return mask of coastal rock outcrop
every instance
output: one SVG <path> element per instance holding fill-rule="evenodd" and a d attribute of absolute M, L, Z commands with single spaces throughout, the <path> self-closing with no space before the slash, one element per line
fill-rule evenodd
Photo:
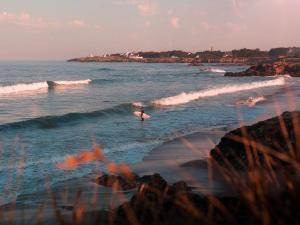
<path fill-rule="evenodd" d="M 287 153 L 292 157 L 299 159 L 300 152 L 297 148 L 297 138 L 299 138 L 299 134 L 297 131 L 300 127 L 300 112 L 284 112 L 282 115 L 257 123 L 251 126 L 242 127 L 228 133 L 222 138 L 220 142 L 210 153 L 211 157 L 218 163 L 223 166 L 232 166 L 237 169 L 249 168 L 249 166 L 266 165 L 266 161 L 271 162 L 273 167 L 285 165 L 287 154 L 281 155 L 279 153 Z"/>
<path fill-rule="evenodd" d="M 224 76 L 234 77 L 253 76 L 266 76 L 285 75 L 287 74 L 293 77 L 300 77 L 300 64 L 295 63 L 275 62 L 277 63 L 269 64 L 262 64 L 256 65 L 251 67 L 245 71 L 241 72 L 235 72 L 237 73 L 231 72 L 226 72 Z"/>

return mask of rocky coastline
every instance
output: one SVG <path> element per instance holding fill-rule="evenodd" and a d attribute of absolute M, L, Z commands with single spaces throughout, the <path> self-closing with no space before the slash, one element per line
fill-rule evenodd
<path fill-rule="evenodd" d="M 233 73 L 234 72 L 228 72 L 223 76 L 234 77 L 255 76 L 268 76 L 285 75 L 289 75 L 293 77 L 300 77 L 300 63 L 279 62 L 274 62 L 276 63 L 266 64 L 260 64 L 253 66 L 252 66 L 248 69 L 246 71 Z"/>
<path fill-rule="evenodd" d="M 275 48 L 268 51 L 263 51 L 259 49 L 247 49 L 245 48 L 237 50 L 227 51 L 221 51 L 212 49 L 210 50 L 195 52 L 194 53 L 177 50 L 170 51 L 156 52 L 152 51 L 148 52 L 131 52 L 110 54 L 100 55 L 95 56 L 91 54 L 90 56 L 84 57 L 74 58 L 67 61 L 72 62 L 120 62 L 151 63 L 188 63 L 189 65 L 198 66 L 204 63 L 216 63 L 226 65 L 252 65 L 266 63 L 272 63 L 282 58 L 286 60 L 296 62 L 300 62 L 300 48 L 294 48 Z"/>

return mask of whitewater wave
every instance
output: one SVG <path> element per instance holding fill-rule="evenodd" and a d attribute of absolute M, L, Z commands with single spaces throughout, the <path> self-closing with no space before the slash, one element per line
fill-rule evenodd
<path fill-rule="evenodd" d="M 89 79 L 85 80 L 65 81 L 47 81 L 43 82 L 27 83 L 22 83 L 13 85 L 5 86 L 0 86 L 0 95 L 12 94 L 16 93 L 25 92 L 31 92 L 38 91 L 42 89 L 45 89 L 50 88 L 56 85 L 73 85 L 88 84 L 92 81 Z"/>
<path fill-rule="evenodd" d="M 88 84 L 92 81 L 89 79 L 85 79 L 87 80 L 83 80 L 67 81 L 62 80 L 56 81 L 47 81 L 48 86 L 51 87 L 59 85 L 79 85 Z"/>
<path fill-rule="evenodd" d="M 226 71 L 221 69 L 213 68 L 207 68 L 209 69 L 204 69 L 203 72 L 207 72 L 218 73 L 226 73 Z"/>
<path fill-rule="evenodd" d="M 236 104 L 239 105 L 248 105 L 249 107 L 253 107 L 258 103 L 266 100 L 267 99 L 263 96 L 259 96 L 255 97 L 250 97 L 246 100 L 242 100 L 237 102 Z"/>
<path fill-rule="evenodd" d="M 7 86 L 0 86 L 0 94 L 8 94 L 21 92 L 32 91 L 36 91 L 42 89 L 48 88 L 48 86 L 47 82 L 36 82 L 38 83 L 23 84 L 19 84 Z"/>
<path fill-rule="evenodd" d="M 211 97 L 216 96 L 222 94 L 227 94 L 241 91 L 245 91 L 260 88 L 275 86 L 280 86 L 285 84 L 285 79 L 281 77 L 276 79 L 267 81 L 255 82 L 250 83 L 246 84 L 232 85 L 228 85 L 221 87 L 212 88 L 210 89 L 193 92 L 187 93 L 184 92 L 178 95 L 155 100 L 151 103 L 155 106 L 168 106 L 184 104 L 201 98 Z"/>

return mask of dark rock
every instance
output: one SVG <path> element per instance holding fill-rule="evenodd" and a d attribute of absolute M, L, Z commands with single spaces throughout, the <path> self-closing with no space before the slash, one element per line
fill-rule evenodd
<path fill-rule="evenodd" d="M 157 174 L 150 175 L 146 175 L 142 177 L 139 179 L 138 180 L 140 183 L 140 188 L 141 186 L 141 185 L 145 185 L 145 184 L 154 188 L 162 191 L 169 187 L 168 186 L 167 182 L 160 176 L 160 174 L 155 173 Z"/>
<path fill-rule="evenodd" d="M 145 176 L 140 179 L 141 182 L 137 192 L 128 203 L 121 205 L 116 212 L 116 219 L 115 224 L 134 224 L 135 219 L 140 224 L 146 225 L 163 224 L 172 224 L 174 225 L 179 224 L 199 224 L 200 220 L 197 210 L 192 212 L 196 215 L 191 216 L 191 211 L 195 205 L 194 198 L 198 200 L 198 196 L 187 193 L 190 189 L 185 182 L 179 182 L 170 187 L 165 180 L 158 174 L 155 174 L 150 176 Z M 132 213 L 130 217 L 129 211 Z"/>
<path fill-rule="evenodd" d="M 170 188 L 172 192 L 172 193 L 176 194 L 179 193 L 183 193 L 185 194 L 192 190 L 191 187 L 189 187 L 184 181 L 180 181 L 178 182 L 173 184 L 171 188 Z"/>
<path fill-rule="evenodd" d="M 113 187 L 117 189 L 124 190 L 128 190 L 136 188 L 138 186 L 137 182 L 138 178 L 138 176 L 134 174 L 132 178 L 132 179 L 118 175 L 109 175 L 105 174 L 100 177 L 96 179 L 96 183 L 97 183 L 100 185 L 107 187 Z"/>
<path fill-rule="evenodd" d="M 211 150 L 210 155 L 216 162 L 224 166 L 232 166 L 237 169 L 248 168 L 251 158 L 257 164 L 264 165 L 265 159 L 264 153 L 269 156 L 279 165 L 283 165 L 285 164 L 271 153 L 284 153 L 291 152 L 297 156 L 299 156 L 299 152 L 297 152 L 296 143 L 297 134 L 296 130 L 298 126 L 300 128 L 300 112 L 286 112 L 281 115 L 255 124 L 251 126 L 242 127 L 226 134 L 215 148 Z M 281 126 L 280 121 L 281 119 L 287 131 L 287 137 L 284 136 Z M 250 140 L 254 144 L 249 147 L 249 144 L 243 144 Z"/>
<path fill-rule="evenodd" d="M 250 68 L 243 72 L 239 72 L 235 73 L 231 72 L 227 72 L 224 76 L 234 77 L 253 76 L 266 76 L 285 75 L 287 74 L 293 77 L 300 77 L 300 64 L 295 63 L 275 62 L 277 63 L 269 64 L 261 64 L 253 66 L 250 67 Z"/>
<path fill-rule="evenodd" d="M 74 206 L 70 205 L 62 205 L 61 208 L 69 211 L 73 211 L 74 210 Z"/>

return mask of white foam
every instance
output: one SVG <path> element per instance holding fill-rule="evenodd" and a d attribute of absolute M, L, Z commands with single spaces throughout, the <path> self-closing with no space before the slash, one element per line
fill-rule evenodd
<path fill-rule="evenodd" d="M 263 96 L 258 96 L 256 97 L 250 97 L 246 100 L 242 100 L 237 102 L 236 104 L 239 105 L 249 105 L 247 106 L 252 107 L 254 106 L 258 103 L 266 100 L 267 99 Z"/>
<path fill-rule="evenodd" d="M 82 80 L 66 81 L 63 80 L 53 81 L 54 84 L 59 85 L 73 85 L 84 84 L 88 84 L 92 81 L 89 79 L 85 79 L 87 80 Z"/>
<path fill-rule="evenodd" d="M 214 68 L 211 68 L 203 70 L 206 72 L 219 73 L 226 73 L 226 71 L 221 69 Z"/>
<path fill-rule="evenodd" d="M 222 87 L 218 87 L 210 89 L 187 93 L 184 92 L 178 95 L 155 100 L 151 103 L 155 106 L 168 106 L 184 104 L 201 98 L 216 96 L 222 94 L 227 94 L 241 91 L 245 91 L 254 89 L 267 87 L 284 85 L 285 83 L 285 79 L 281 77 L 276 79 L 267 81 L 255 82 L 250 83 L 246 84 L 232 85 L 227 85 Z"/>
<path fill-rule="evenodd" d="M 0 94 L 9 94 L 23 92 L 36 91 L 42 89 L 48 88 L 47 82 L 36 82 L 38 83 L 23 84 L 19 84 L 7 86 L 0 86 Z"/>
<path fill-rule="evenodd" d="M 138 108 L 143 107 L 144 107 L 143 103 L 141 102 L 133 102 L 132 105 L 133 106 Z"/>
<path fill-rule="evenodd" d="M 248 105 L 251 107 L 255 106 L 257 103 L 261 102 L 266 100 L 265 97 L 261 96 L 257 97 L 248 99 Z"/>

